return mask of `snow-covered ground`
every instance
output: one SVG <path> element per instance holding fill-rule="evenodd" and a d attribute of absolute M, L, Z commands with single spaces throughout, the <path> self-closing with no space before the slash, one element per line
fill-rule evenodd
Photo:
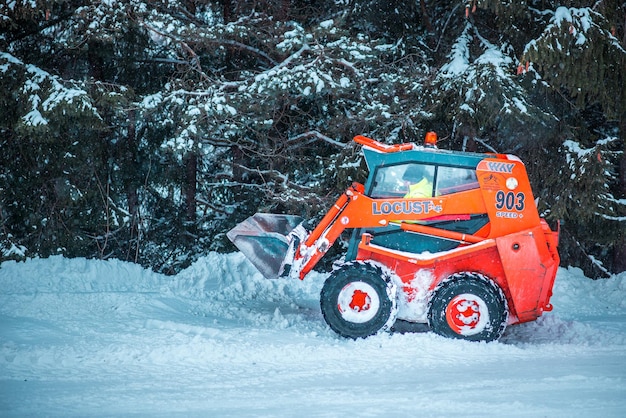
<path fill-rule="evenodd" d="M 498 343 L 474 343 L 445 339 L 430 333 L 392 333 L 354 341 L 340 338 L 326 326 L 317 303 L 325 275 L 313 273 L 304 280 L 265 280 L 240 254 L 220 255 L 211 253 L 175 277 L 163 276 L 126 262 L 61 258 L 33 259 L 23 263 L 5 262 L 0 266 L 0 416 L 290 416 L 297 417 L 380 416 L 473 416 L 626 417 L 626 273 L 601 281 L 588 280 L 578 269 L 559 269 L 552 301 L 555 309 L 533 323 L 510 327 Z"/>

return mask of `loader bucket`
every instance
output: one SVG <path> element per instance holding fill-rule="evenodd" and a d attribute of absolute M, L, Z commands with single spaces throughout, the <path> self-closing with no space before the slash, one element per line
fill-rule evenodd
<path fill-rule="evenodd" d="M 281 275 L 282 270 L 289 247 L 289 240 L 287 236 L 293 229 L 303 221 L 302 217 L 291 215 L 257 213 L 239 224 L 227 233 L 227 236 L 233 243 L 267 279 L 276 279 Z"/>

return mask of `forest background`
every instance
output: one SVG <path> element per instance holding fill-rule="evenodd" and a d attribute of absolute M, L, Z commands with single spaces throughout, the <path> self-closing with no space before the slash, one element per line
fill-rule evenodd
<path fill-rule="evenodd" d="M 351 137 L 362 134 L 386 143 L 420 142 L 426 131 L 437 131 L 441 148 L 517 154 L 526 164 L 541 213 L 553 227 L 561 220 L 561 264 L 581 267 L 589 277 L 603 277 L 626 269 L 626 2 L 617 0 L 580 1 L 288 0 L 229 1 L 189 0 L 10 0 L 0 2 L 0 261 L 56 254 L 134 261 L 160 272 L 175 273 L 209 251 L 234 251 L 224 233 L 256 211 L 297 214 L 316 221 L 352 181 L 365 181 L 365 166 Z"/>

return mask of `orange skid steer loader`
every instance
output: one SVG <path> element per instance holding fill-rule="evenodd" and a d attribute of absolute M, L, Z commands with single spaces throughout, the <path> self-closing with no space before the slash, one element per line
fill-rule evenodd
<path fill-rule="evenodd" d="M 307 231 L 299 216 L 257 213 L 228 232 L 228 237 L 266 278 L 293 277 L 304 278 L 345 230 L 353 229 L 346 255 L 327 278 L 321 292 L 321 309 L 326 322 L 338 334 L 351 338 L 363 338 L 391 328 L 397 320 L 427 324 L 432 331 L 444 336 L 469 340 L 493 341 L 499 338 L 507 325 L 532 321 L 551 309 L 550 299 L 559 261 L 558 236 L 539 215 L 524 164 L 516 156 L 500 154 L 483 154 L 447 151 L 436 148 L 436 134 L 428 133 L 424 147 L 413 144 L 386 145 L 363 136 L 353 138 L 361 146 L 370 172 L 365 184 L 353 183 L 312 231 Z"/>

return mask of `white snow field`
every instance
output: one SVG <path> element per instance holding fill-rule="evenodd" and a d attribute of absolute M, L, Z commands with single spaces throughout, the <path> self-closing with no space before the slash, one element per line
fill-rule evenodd
<path fill-rule="evenodd" d="M 585 278 L 579 269 L 559 269 L 553 300 L 554 309 L 535 322 L 509 327 L 500 342 L 474 343 L 443 338 L 429 332 L 380 334 L 366 339 L 350 340 L 339 337 L 325 325 L 319 306 L 319 294 L 325 275 L 314 272 L 303 281 L 293 279 L 267 280 L 239 253 L 223 255 L 211 253 L 177 276 L 162 276 L 128 262 L 54 258 L 2 263 L 0 271 L 0 417 L 46 416 L 265 417 L 430 417 L 512 417 L 626 417 L 626 272 L 598 282 Z"/>

